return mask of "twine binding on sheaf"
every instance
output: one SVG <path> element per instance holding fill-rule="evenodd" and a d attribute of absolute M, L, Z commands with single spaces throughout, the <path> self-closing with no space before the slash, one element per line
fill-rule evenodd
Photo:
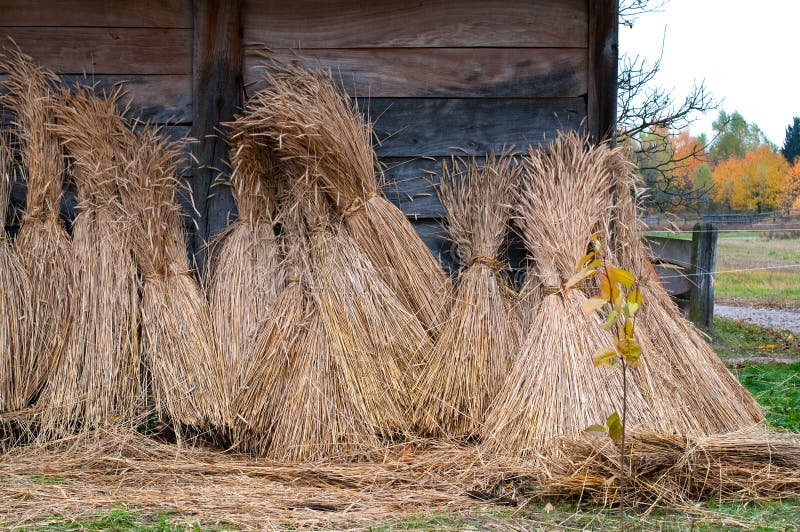
<path fill-rule="evenodd" d="M 350 205 L 344 209 L 343 214 L 344 217 L 349 217 L 361 210 L 365 208 L 367 203 L 373 198 L 380 195 L 376 192 L 370 192 L 365 199 L 360 197 L 354 198 Z"/>
<path fill-rule="evenodd" d="M 495 272 L 500 272 L 504 267 L 503 263 L 497 259 L 487 255 L 482 255 L 478 254 L 480 255 L 475 255 L 470 258 L 467 264 L 467 268 L 471 267 L 474 265 L 483 265 L 487 267 Z"/>

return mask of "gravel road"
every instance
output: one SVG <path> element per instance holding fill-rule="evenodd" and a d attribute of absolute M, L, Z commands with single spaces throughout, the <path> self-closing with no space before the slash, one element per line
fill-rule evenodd
<path fill-rule="evenodd" d="M 739 320 L 770 328 L 787 330 L 800 334 L 800 312 L 795 312 L 782 310 L 766 309 L 760 309 L 749 307 L 743 307 L 720 305 L 715 305 L 715 315 L 728 319 Z"/>

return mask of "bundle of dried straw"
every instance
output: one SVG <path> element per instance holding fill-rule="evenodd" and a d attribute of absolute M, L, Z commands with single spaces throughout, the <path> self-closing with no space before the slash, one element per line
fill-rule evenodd
<path fill-rule="evenodd" d="M 608 160 L 616 154 L 606 145 L 590 146 L 584 137 L 576 133 L 561 134 L 544 150 L 531 149 L 523 162 L 523 181 L 518 200 L 518 218 L 524 240 L 544 287 L 544 296 L 508 377 L 486 417 L 484 440 L 489 449 L 515 455 L 530 456 L 547 451 L 559 437 L 578 437 L 590 425 L 603 422 L 611 413 L 622 410 L 622 384 L 620 372 L 617 368 L 593 367 L 592 356 L 601 347 L 613 346 L 613 339 L 596 318 L 585 318 L 581 306 L 587 298 L 580 290 L 562 288 L 574 273 L 577 261 L 585 254 L 588 242 L 599 223 L 611 208 L 614 177 L 608 170 Z M 630 387 L 628 395 L 628 421 L 631 427 L 653 418 L 648 407 L 636 387 Z"/>
<path fill-rule="evenodd" d="M 0 133 L 0 213 L 2 213 L 2 229 L 0 233 L 0 414 L 24 407 L 29 399 L 26 379 L 30 377 L 29 355 L 31 347 L 27 320 L 31 319 L 30 287 L 25 269 L 17 252 L 12 246 L 5 233 L 5 223 L 13 177 L 13 157 L 6 133 Z"/>
<path fill-rule="evenodd" d="M 6 71 L 9 77 L 4 83 L 7 92 L 2 101 L 15 115 L 15 133 L 21 146 L 22 176 L 26 179 L 27 189 L 26 206 L 14 247 L 18 252 L 30 282 L 29 298 L 32 308 L 25 336 L 30 342 L 29 348 L 21 351 L 15 396 L 11 404 L 20 408 L 35 399 L 52 371 L 62 357 L 73 318 L 73 276 L 70 238 L 60 220 L 60 207 L 64 176 L 64 160 L 58 140 L 48 126 L 53 120 L 53 85 L 57 80 L 54 74 L 35 65 L 30 57 L 16 50 L 6 50 L 0 70 Z"/>
<path fill-rule="evenodd" d="M 234 397 L 242 383 L 244 368 L 248 365 L 247 356 L 256 326 L 265 317 L 284 281 L 279 266 L 279 254 L 273 219 L 275 176 L 276 170 L 270 159 L 268 150 L 248 137 L 241 122 L 233 124 L 233 132 L 230 136 L 230 157 L 232 169 L 230 184 L 239 215 L 215 244 L 219 251 L 208 255 L 215 257 L 209 280 L 209 293 L 211 312 L 225 365 L 225 372 L 230 396 Z"/>
<path fill-rule="evenodd" d="M 625 455 L 627 504 L 682 506 L 713 498 L 722 502 L 750 499 L 796 497 L 800 490 L 800 477 L 797 473 L 797 465 L 800 461 L 800 437 L 795 434 L 769 432 L 759 426 L 738 431 L 708 436 L 668 435 L 637 431 L 628 435 Z M 618 504 L 620 499 L 619 466 L 619 447 L 606 438 L 587 437 L 562 443 L 563 455 L 570 458 L 548 464 L 540 481 L 539 495 L 584 499 L 605 504 Z"/>
<path fill-rule="evenodd" d="M 482 429 L 485 412 L 506 377 L 518 343 L 516 317 L 512 311 L 514 294 L 503 274 L 504 265 L 497 257 L 505 236 L 512 208 L 510 201 L 519 178 L 519 166 L 514 167 L 510 151 L 498 157 L 489 155 L 481 167 L 474 159 L 468 162 L 453 160 L 451 167 L 444 166 L 438 194 L 447 214 L 447 230 L 450 238 L 457 246 L 459 256 L 465 268 L 460 274 L 449 316 L 442 326 L 428 365 L 424 370 L 414 392 L 417 426 L 425 433 L 458 436 L 477 436 Z"/>
<path fill-rule="evenodd" d="M 154 128 L 145 125 L 138 130 L 124 153 L 127 165 L 127 179 L 121 189 L 123 202 L 132 219 L 133 251 L 142 276 L 141 305 L 142 356 L 149 371 L 156 409 L 178 429 L 189 426 L 193 431 L 227 427 L 229 423 L 229 401 L 224 378 L 224 366 L 213 331 L 213 324 L 205 294 L 190 270 L 186 247 L 185 232 L 179 206 L 174 199 L 177 187 L 176 168 L 181 152 Z"/>
<path fill-rule="evenodd" d="M 118 185 L 124 172 L 123 143 L 127 128 L 118 105 L 119 91 L 112 92 L 108 97 L 96 96 L 91 88 L 75 86 L 71 94 L 66 91 L 54 109 L 55 123 L 53 127 L 70 158 L 78 198 L 77 215 L 73 225 L 72 254 L 76 278 L 75 296 L 75 320 L 64 356 L 54 369 L 43 394 L 42 426 L 59 434 L 66 428 L 88 429 L 114 418 L 130 418 L 141 398 L 138 335 L 138 277 L 132 253 L 130 227 L 119 196 Z"/>
<path fill-rule="evenodd" d="M 725 366 L 719 356 L 712 350 L 696 328 L 684 318 L 658 280 L 641 237 L 644 228 L 637 216 L 636 199 L 636 177 L 630 164 L 623 160 L 618 160 L 617 206 L 613 214 L 617 260 L 639 280 L 643 304 L 637 316 L 636 334 L 643 349 L 642 363 L 637 370 L 640 387 L 652 397 L 651 402 L 654 412 L 666 424 L 665 429 L 679 433 L 710 434 L 739 430 L 763 420 L 763 414 L 754 399 Z"/>
<path fill-rule="evenodd" d="M 439 264 L 402 213 L 381 194 L 381 176 L 376 179 L 377 163 L 371 142 L 372 129 L 351 101 L 339 91 L 329 76 L 310 71 L 299 65 L 286 66 L 272 65 L 265 75 L 267 87 L 254 95 L 253 104 L 264 109 L 261 125 L 281 157 L 313 170 L 315 178 L 327 193 L 343 216 L 348 230 L 363 252 L 371 260 L 382 279 L 429 330 L 435 329 L 442 317 L 450 295 L 450 285 Z"/>

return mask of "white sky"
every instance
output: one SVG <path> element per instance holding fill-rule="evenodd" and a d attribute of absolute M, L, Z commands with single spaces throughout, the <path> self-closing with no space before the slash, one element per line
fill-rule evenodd
<path fill-rule="evenodd" d="M 794 115 L 800 116 L 800 49 L 797 45 L 800 22 L 800 0 L 669 0 L 659 12 L 646 14 L 637 19 L 632 29 L 620 25 L 620 52 L 656 59 L 663 44 L 662 70 L 657 82 L 667 88 L 674 88 L 674 96 L 684 96 L 695 81 L 705 80 L 707 89 L 722 102 L 721 108 L 730 113 L 738 110 L 748 122 L 755 122 L 772 142 L 780 147 L 783 143 L 786 126 L 790 124 Z M 710 111 L 690 127 L 693 136 L 704 132 L 712 138 L 711 124 L 719 111 Z"/>

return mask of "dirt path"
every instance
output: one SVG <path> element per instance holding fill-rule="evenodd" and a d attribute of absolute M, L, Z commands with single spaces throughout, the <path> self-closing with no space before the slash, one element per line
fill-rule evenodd
<path fill-rule="evenodd" d="M 787 330 L 800 334 L 800 312 L 770 309 L 761 309 L 749 307 L 744 307 L 721 305 L 715 305 L 715 315 L 728 319 L 739 320 L 770 328 Z"/>

